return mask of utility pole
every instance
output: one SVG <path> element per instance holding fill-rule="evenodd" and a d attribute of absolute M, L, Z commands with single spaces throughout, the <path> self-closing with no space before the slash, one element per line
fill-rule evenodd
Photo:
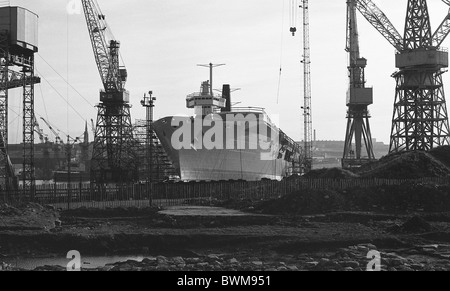
<path fill-rule="evenodd" d="M 152 177 L 153 173 L 152 169 L 153 163 L 152 164 L 153 156 L 152 158 L 153 153 L 152 149 L 153 145 L 152 146 L 153 134 L 153 109 L 155 106 L 156 97 L 152 97 L 153 93 L 151 90 L 148 97 L 145 93 L 142 102 L 141 100 L 141 105 L 146 108 L 146 146 L 145 144 L 146 150 L 145 149 L 146 156 L 147 188 L 149 195 L 149 202 L 152 207 L 152 183 L 153 181 Z"/>

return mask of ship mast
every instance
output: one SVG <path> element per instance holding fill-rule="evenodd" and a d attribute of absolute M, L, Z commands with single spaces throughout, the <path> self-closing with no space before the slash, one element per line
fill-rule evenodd
<path fill-rule="evenodd" d="M 213 96 L 214 96 L 213 91 L 213 69 L 216 67 L 224 66 L 226 64 L 214 64 L 211 63 L 206 65 L 199 64 L 201 65 L 196 65 L 198 66 L 210 68 L 210 81 L 209 79 L 210 95 Z"/>
<path fill-rule="evenodd" d="M 215 99 L 213 92 L 213 69 L 216 67 L 223 66 L 226 64 L 213 64 L 211 63 L 207 65 L 198 65 L 196 66 L 207 67 L 210 69 L 210 80 L 208 81 L 202 82 L 201 88 L 201 92 L 199 92 L 188 95 L 186 100 L 187 104 L 186 108 L 195 108 L 195 115 L 202 116 L 206 116 L 213 113 L 215 109 L 220 108 L 226 108 L 226 100 L 220 97 Z"/>

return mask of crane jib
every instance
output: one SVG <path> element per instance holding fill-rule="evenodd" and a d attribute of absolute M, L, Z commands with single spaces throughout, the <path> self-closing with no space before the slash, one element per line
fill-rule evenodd
<path fill-rule="evenodd" d="M 120 42 L 116 40 L 107 41 L 105 33 L 107 28 L 105 17 L 99 10 L 92 0 L 82 0 L 82 3 L 85 15 L 87 25 L 93 50 L 98 70 L 103 84 L 104 90 L 101 95 L 100 100 L 102 102 L 120 102 L 129 103 L 129 95 L 125 88 L 125 84 L 127 77 L 127 73 L 126 68 L 120 66 L 119 57 Z"/>

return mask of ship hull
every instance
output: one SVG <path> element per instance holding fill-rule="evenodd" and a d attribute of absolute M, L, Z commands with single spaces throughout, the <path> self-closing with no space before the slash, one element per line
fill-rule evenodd
<path fill-rule="evenodd" d="M 287 162 L 281 159 L 267 160 L 261 160 L 261 152 L 257 150 L 180 150 L 179 156 L 180 162 L 180 175 L 182 180 L 193 180 L 198 181 L 204 180 L 208 181 L 231 180 L 241 180 L 252 181 L 264 179 L 281 179 L 286 175 Z"/>
<path fill-rule="evenodd" d="M 257 181 L 263 179 L 279 180 L 289 175 L 289 171 L 291 163 L 286 157 L 286 148 L 278 142 L 267 150 L 262 150 L 257 147 L 250 147 L 250 140 L 253 140 L 251 130 L 245 131 L 244 141 L 247 141 L 247 146 L 243 148 L 241 147 L 215 149 L 207 149 L 192 142 L 189 148 L 176 149 L 172 137 L 177 129 L 172 122 L 176 117 L 167 117 L 153 123 L 153 128 L 161 143 L 178 173 L 182 181 L 213 181 L 234 180 Z M 193 140 L 198 140 L 208 129 L 203 128 L 199 131 L 192 126 Z M 239 136 L 234 136 L 234 140 L 239 140 Z M 195 132 L 200 132 L 200 134 L 195 134 Z"/>

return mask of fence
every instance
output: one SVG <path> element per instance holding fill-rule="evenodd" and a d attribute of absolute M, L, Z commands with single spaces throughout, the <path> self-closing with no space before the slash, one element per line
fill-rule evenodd
<path fill-rule="evenodd" d="M 262 181 L 248 182 L 244 181 L 222 182 L 161 183 L 157 184 L 139 184 L 108 187 L 96 187 L 86 184 L 70 185 L 53 185 L 37 186 L 34 201 L 41 204 L 49 204 L 61 209 L 86 207 L 101 208 L 132 207 L 147 207 L 151 204 L 155 206 L 202 205 L 210 205 L 212 201 L 219 201 L 248 199 L 253 200 L 268 200 L 282 197 L 295 191 L 318 190 L 343 190 L 353 188 L 364 188 L 410 184 L 429 183 L 443 185 L 450 185 L 450 178 L 430 178 L 397 180 L 399 179 L 308 179 L 299 178 L 295 179 L 286 179 L 282 181 Z M 25 195 L 20 191 L 0 191 L 0 203 L 14 204 L 31 201 L 31 197 Z"/>

